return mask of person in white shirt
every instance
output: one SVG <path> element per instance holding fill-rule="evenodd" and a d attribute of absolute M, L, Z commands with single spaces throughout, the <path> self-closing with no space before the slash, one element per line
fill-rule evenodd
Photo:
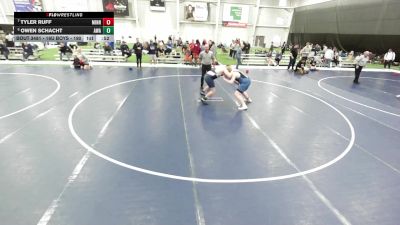
<path fill-rule="evenodd" d="M 326 66 L 330 68 L 331 66 L 332 61 L 334 56 L 334 52 L 330 46 L 325 52 L 324 57 L 325 62 Z"/>
<path fill-rule="evenodd" d="M 384 67 L 385 69 L 387 65 L 390 70 L 391 65 L 395 59 L 395 53 L 391 50 L 393 49 L 389 49 L 387 53 L 384 56 Z"/>
<path fill-rule="evenodd" d="M 307 42 L 305 47 L 302 48 L 300 52 L 301 57 L 303 58 L 307 58 L 312 49 L 312 45 L 308 42 Z"/>
<path fill-rule="evenodd" d="M 6 40 L 6 46 L 9 47 L 14 47 L 14 37 L 12 33 L 7 33 L 9 34 L 5 36 Z"/>
<path fill-rule="evenodd" d="M 354 63 L 355 61 L 355 78 L 353 82 L 353 83 L 358 84 L 359 84 L 359 77 L 363 67 L 366 65 L 369 59 L 370 52 L 366 51 L 361 55 L 356 57 Z"/>

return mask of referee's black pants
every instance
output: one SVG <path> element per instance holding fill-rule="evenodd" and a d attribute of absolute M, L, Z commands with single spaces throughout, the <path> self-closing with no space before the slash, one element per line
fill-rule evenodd
<path fill-rule="evenodd" d="M 391 65 L 393 61 L 394 60 L 384 60 L 384 67 L 385 69 L 387 65 L 390 70 Z"/>
<path fill-rule="evenodd" d="M 201 70 L 202 69 L 201 83 L 200 87 L 202 91 L 203 88 L 204 82 L 204 77 L 207 72 L 211 70 L 211 64 L 209 65 L 202 64 Z"/>
<path fill-rule="evenodd" d="M 355 69 L 355 78 L 353 82 L 355 83 L 359 83 L 359 77 L 363 67 L 361 66 L 356 66 Z"/>

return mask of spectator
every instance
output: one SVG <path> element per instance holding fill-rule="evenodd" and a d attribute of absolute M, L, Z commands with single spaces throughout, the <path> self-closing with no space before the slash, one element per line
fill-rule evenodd
<path fill-rule="evenodd" d="M 27 60 L 29 57 L 29 56 L 33 55 L 33 50 L 32 45 L 28 43 L 29 44 L 22 43 L 23 53 L 23 61 Z"/>
<path fill-rule="evenodd" d="M 301 75 L 307 74 L 309 70 L 308 69 L 306 66 L 306 61 L 308 60 L 304 57 L 302 57 L 299 61 L 296 66 L 296 70 L 295 68 L 296 73 L 300 74 Z"/>
<path fill-rule="evenodd" d="M 308 56 L 311 51 L 312 47 L 312 45 L 308 42 L 307 42 L 305 47 L 302 48 L 300 52 L 301 57 L 307 59 Z"/>
<path fill-rule="evenodd" d="M 201 53 L 201 49 L 200 45 L 201 47 L 199 40 L 197 39 L 192 51 L 193 58 L 194 62 L 195 67 L 196 66 L 198 62 L 200 51 Z"/>
<path fill-rule="evenodd" d="M 110 46 L 108 42 L 105 42 L 105 44 L 103 48 L 104 50 L 104 55 L 111 55 L 112 51 L 113 51 L 111 46 Z"/>
<path fill-rule="evenodd" d="M 192 64 L 192 54 L 189 47 L 185 48 L 184 56 L 184 60 L 185 64 Z"/>
<path fill-rule="evenodd" d="M 295 63 L 297 58 L 298 52 L 298 46 L 297 44 L 293 46 L 290 51 L 290 61 L 287 69 L 289 70 L 290 68 L 291 66 L 293 71 L 294 69 Z"/>
<path fill-rule="evenodd" d="M 158 50 L 157 49 L 157 45 L 155 41 L 154 43 L 151 39 L 150 42 L 148 49 L 148 54 L 150 55 L 151 61 L 152 64 L 156 64 L 157 62 L 157 56 L 156 54 Z"/>
<path fill-rule="evenodd" d="M 318 44 L 316 44 L 313 49 L 314 53 L 315 57 L 320 50 L 321 52 L 321 46 Z"/>
<path fill-rule="evenodd" d="M 140 67 L 141 69 L 142 65 L 141 67 L 142 61 L 142 57 L 143 45 L 139 42 L 139 38 L 136 38 L 137 42 L 134 44 L 133 49 L 135 52 L 137 64 L 138 69 Z"/>
<path fill-rule="evenodd" d="M 4 55 L 6 61 L 7 59 L 8 61 L 9 50 L 7 46 L 1 41 L 0 42 L 0 54 Z"/>
<path fill-rule="evenodd" d="M 285 53 L 286 49 L 287 45 L 286 47 L 286 42 L 282 42 L 284 43 L 281 45 L 281 55 L 283 55 Z M 279 61 L 278 64 L 279 66 Z"/>
<path fill-rule="evenodd" d="M 350 51 L 348 55 L 347 56 L 347 61 L 351 61 L 351 63 L 354 59 L 354 51 Z"/>
<path fill-rule="evenodd" d="M 274 49 L 274 46 L 272 41 L 270 47 L 269 52 L 271 52 L 272 53 Z"/>
<path fill-rule="evenodd" d="M 201 52 L 205 51 L 206 46 L 208 45 L 209 46 L 206 40 L 204 39 L 201 46 Z"/>
<path fill-rule="evenodd" d="M 235 42 L 233 39 L 232 42 L 230 45 L 230 49 L 229 56 L 233 58 L 235 57 Z"/>
<path fill-rule="evenodd" d="M 183 46 L 183 42 L 180 36 L 179 39 L 177 41 L 177 45 L 178 47 L 182 47 Z"/>
<path fill-rule="evenodd" d="M 277 52 L 275 55 L 275 65 L 278 66 L 279 66 L 279 64 L 282 58 L 282 53 Z"/>
<path fill-rule="evenodd" d="M 322 51 L 323 56 L 328 49 L 327 45 L 324 44 L 322 50 Z"/>
<path fill-rule="evenodd" d="M 160 40 L 162 41 L 159 41 L 158 46 L 157 58 L 159 55 L 164 55 L 165 50 L 165 46 L 164 41 Z"/>
<path fill-rule="evenodd" d="M 340 62 L 339 54 L 336 47 L 334 47 L 333 52 L 334 52 L 333 54 L 333 58 L 332 62 L 335 63 L 336 68 L 339 64 Z"/>
<path fill-rule="evenodd" d="M 251 46 L 249 42 L 246 42 L 247 46 L 246 51 L 247 49 L 246 54 L 248 54 L 250 53 Z"/>
<path fill-rule="evenodd" d="M 315 58 L 311 58 L 309 65 L 309 70 L 312 71 L 316 71 L 317 70 L 316 66 L 317 62 L 316 62 Z"/>
<path fill-rule="evenodd" d="M 132 57 L 131 56 L 132 54 L 130 50 L 128 45 L 127 45 L 125 41 L 122 41 L 122 44 L 120 45 L 120 49 L 122 53 L 122 56 L 125 56 L 126 54 L 126 58 Z"/>
<path fill-rule="evenodd" d="M 12 33 L 7 33 L 9 34 L 5 36 L 6 40 L 6 47 L 13 47 L 15 46 L 14 41 L 14 37 Z"/>
<path fill-rule="evenodd" d="M 330 48 L 332 47 L 328 47 L 328 48 L 325 52 L 324 57 L 325 65 L 330 68 L 332 65 L 331 66 L 332 62 L 332 61 L 334 57 L 334 51 Z"/>
<path fill-rule="evenodd" d="M 214 58 L 216 59 L 217 52 L 217 48 L 215 42 L 213 41 L 209 41 L 211 42 L 210 45 L 210 50 L 213 54 Z"/>
<path fill-rule="evenodd" d="M 173 44 L 171 36 L 168 38 L 168 39 L 166 47 L 165 54 L 169 54 L 171 53 L 173 48 Z"/>
<path fill-rule="evenodd" d="M 66 56 L 68 61 L 69 61 L 72 55 L 72 50 L 69 46 L 64 43 L 61 43 L 59 47 L 59 51 L 60 61 L 64 60 L 63 59 L 63 56 Z"/>
<path fill-rule="evenodd" d="M 237 45 L 235 56 L 237 61 L 236 68 L 237 69 L 239 68 L 239 64 L 240 66 L 241 64 L 242 50 L 239 43 Z"/>
<path fill-rule="evenodd" d="M 273 52 L 268 52 L 266 55 L 266 60 L 267 66 L 274 65 L 275 65 L 275 63 L 273 57 Z"/>
<path fill-rule="evenodd" d="M 393 49 L 389 49 L 387 53 L 384 56 L 384 67 L 385 69 L 387 65 L 390 70 L 391 65 L 395 59 L 395 53 L 391 50 Z"/>

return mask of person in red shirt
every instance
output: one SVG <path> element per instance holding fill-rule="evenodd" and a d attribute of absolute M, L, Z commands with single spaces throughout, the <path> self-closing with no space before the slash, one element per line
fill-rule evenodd
<path fill-rule="evenodd" d="M 192 53 L 194 61 L 194 65 L 197 66 L 198 61 L 200 52 L 201 52 L 201 45 L 199 41 L 200 40 L 196 40 L 196 43 L 193 48 Z"/>

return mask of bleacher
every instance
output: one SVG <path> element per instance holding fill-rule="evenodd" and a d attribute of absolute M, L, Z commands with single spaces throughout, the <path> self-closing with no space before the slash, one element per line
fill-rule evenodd
<path fill-rule="evenodd" d="M 8 59 L 11 60 L 23 60 L 23 52 L 24 52 L 22 47 L 8 47 L 9 51 Z M 33 55 L 30 55 L 28 58 L 28 60 L 36 60 L 41 57 L 39 51 L 35 50 L 33 52 Z M 0 55 L 0 59 L 4 60 L 5 58 L 5 56 L 4 55 Z"/>
<path fill-rule="evenodd" d="M 257 65 L 270 66 L 274 66 L 275 60 L 275 54 L 272 54 L 270 57 L 266 55 L 268 54 L 262 53 L 264 54 L 257 53 L 253 53 L 255 54 L 242 54 L 241 57 L 241 61 L 243 65 Z M 290 56 L 288 55 L 283 55 L 280 61 L 279 65 L 288 65 L 290 60 Z"/>
<path fill-rule="evenodd" d="M 179 53 L 175 52 L 173 52 L 167 55 L 160 55 L 157 60 L 158 60 L 159 63 L 172 64 L 179 64 L 183 63 L 183 55 Z"/>
<path fill-rule="evenodd" d="M 90 60 L 88 61 L 97 62 L 126 62 L 127 60 L 126 56 L 122 56 L 122 52 L 119 50 L 113 50 L 113 51 L 109 53 L 105 53 L 103 49 L 81 49 L 82 54 L 83 54 Z M 63 55 L 61 60 L 68 60 L 72 61 L 74 57 L 73 56 Z M 57 59 L 55 60 L 60 60 L 59 55 L 59 53 L 53 56 Z"/>

